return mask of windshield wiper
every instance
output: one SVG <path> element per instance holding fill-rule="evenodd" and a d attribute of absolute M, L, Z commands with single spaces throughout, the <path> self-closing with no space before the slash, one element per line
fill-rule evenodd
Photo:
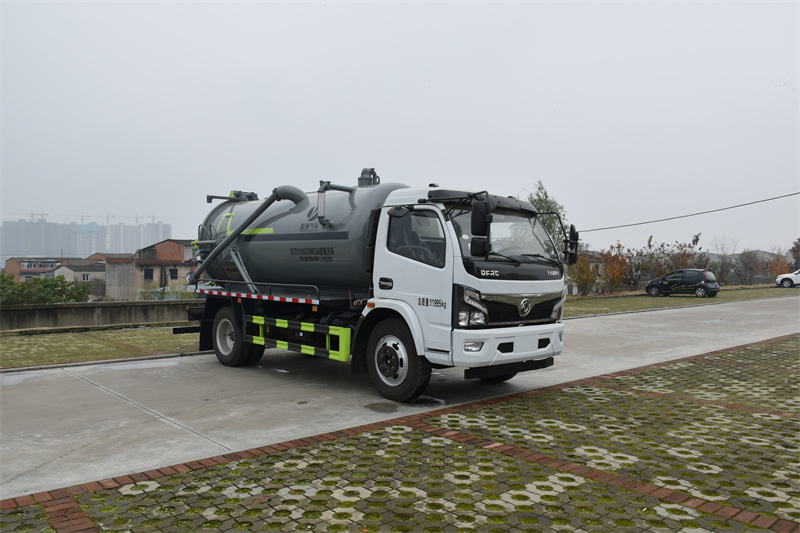
<path fill-rule="evenodd" d="M 542 259 L 551 264 L 555 266 L 560 266 L 561 263 L 558 261 L 549 257 L 547 257 L 541 254 L 535 254 L 528 253 L 524 254 L 520 254 L 520 256 L 525 257 L 531 257 L 539 259 Z"/>
<path fill-rule="evenodd" d="M 514 263 L 515 266 L 520 266 L 521 262 L 518 260 L 508 256 L 501 254 L 497 252 L 492 251 L 487 254 L 486 258 L 493 256 L 500 257 L 508 260 Z"/>
<path fill-rule="evenodd" d="M 470 193 L 466 196 L 461 198 L 456 199 L 452 206 L 445 211 L 445 216 L 448 220 L 452 212 L 456 207 L 462 204 L 467 202 L 471 202 L 474 198 L 482 194 L 487 194 L 488 196 L 488 191 L 481 191 L 479 192 Z"/>

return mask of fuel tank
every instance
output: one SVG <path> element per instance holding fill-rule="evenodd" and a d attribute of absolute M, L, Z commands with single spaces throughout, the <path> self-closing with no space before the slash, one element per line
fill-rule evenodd
<path fill-rule="evenodd" d="M 408 186 L 394 183 L 364 185 L 364 180 L 359 179 L 359 186 L 350 187 L 334 186 L 321 194 L 317 191 L 295 194 L 291 200 L 274 201 L 223 250 L 205 266 L 205 277 L 234 290 L 247 291 L 241 270 L 229 250 L 237 251 L 248 277 L 256 284 L 285 285 L 311 285 L 319 288 L 320 296 L 361 298 L 366 296 L 371 285 L 371 273 L 374 249 L 368 245 L 371 211 L 381 208 L 388 195 L 393 191 Z M 253 200 L 253 193 L 232 193 L 232 197 L 210 211 L 198 229 L 199 259 L 203 260 L 244 222 L 262 207 L 265 200 Z M 324 211 L 324 218 L 319 217 L 320 211 Z"/>

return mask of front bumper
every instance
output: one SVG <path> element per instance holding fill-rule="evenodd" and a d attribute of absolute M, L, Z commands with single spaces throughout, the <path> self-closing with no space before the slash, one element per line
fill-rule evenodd
<path fill-rule="evenodd" d="M 455 329 L 452 333 L 452 343 L 453 365 L 461 367 L 479 367 L 542 359 L 559 355 L 564 347 L 562 341 L 564 326 L 560 323 L 553 324 L 471 330 L 469 329 Z M 472 346 L 473 352 L 467 348 Z M 475 349 L 479 344 L 481 349 Z"/>

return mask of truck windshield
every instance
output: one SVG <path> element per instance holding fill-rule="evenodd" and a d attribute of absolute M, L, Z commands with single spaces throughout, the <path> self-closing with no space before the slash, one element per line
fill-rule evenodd
<path fill-rule="evenodd" d="M 551 239 L 542 225 L 534 216 L 527 212 L 500 209 L 492 212 L 493 218 L 490 229 L 490 240 L 492 247 L 492 252 L 513 258 L 522 262 L 537 262 L 543 260 L 549 262 L 560 262 L 558 252 Z M 470 257 L 470 242 L 472 238 L 470 231 L 470 208 L 458 209 L 453 210 L 452 220 L 456 231 L 458 235 L 463 257 Z"/>

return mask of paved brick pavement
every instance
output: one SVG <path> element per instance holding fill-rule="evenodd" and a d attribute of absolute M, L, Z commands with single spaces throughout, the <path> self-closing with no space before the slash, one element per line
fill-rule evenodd
<path fill-rule="evenodd" d="M 800 532 L 800 334 L 766 342 L 430 412 L 169 467 L 1 501 L 0 530 L 5 531 L 338 531 L 368 532 L 379 531 L 742 531 L 747 529 Z"/>

